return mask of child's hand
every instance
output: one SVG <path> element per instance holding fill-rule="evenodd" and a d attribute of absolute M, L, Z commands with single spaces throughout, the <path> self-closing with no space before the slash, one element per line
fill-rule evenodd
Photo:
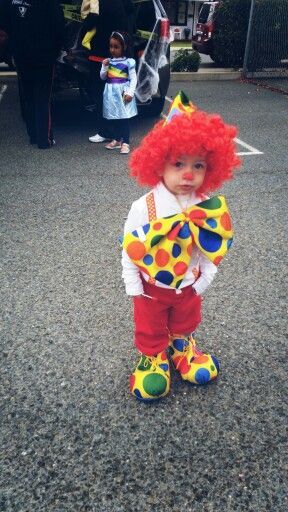
<path fill-rule="evenodd" d="M 125 94 L 124 93 L 123 98 L 124 103 L 128 103 L 131 102 L 133 97 L 127 94 Z"/>
<path fill-rule="evenodd" d="M 105 66 L 105 67 L 109 65 L 109 58 L 107 58 L 102 61 L 103 66 Z"/>

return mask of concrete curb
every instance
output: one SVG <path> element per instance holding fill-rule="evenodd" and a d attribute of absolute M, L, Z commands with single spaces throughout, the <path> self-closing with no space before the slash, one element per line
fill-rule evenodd
<path fill-rule="evenodd" d="M 203 69 L 199 68 L 198 72 L 171 72 L 171 82 L 196 81 L 207 80 L 211 81 L 222 80 L 236 80 L 241 78 L 241 71 L 236 71 L 232 69 L 223 69 L 219 68 L 209 69 Z M 2 77 L 3 78 L 10 80 L 16 79 L 17 75 L 16 72 L 6 72 L 0 73 L 0 82 Z"/>
<path fill-rule="evenodd" d="M 212 80 L 210 81 L 217 80 L 237 80 L 241 78 L 241 71 L 236 71 L 232 69 L 216 69 L 216 68 L 212 70 L 210 69 L 199 69 L 198 72 L 171 72 L 171 82 L 182 81 L 189 81 Z"/>

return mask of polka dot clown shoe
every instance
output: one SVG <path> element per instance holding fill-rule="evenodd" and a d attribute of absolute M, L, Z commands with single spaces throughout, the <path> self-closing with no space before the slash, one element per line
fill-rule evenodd
<path fill-rule="evenodd" d="M 139 362 L 134 371 L 130 377 L 130 389 L 132 394 L 139 400 L 149 402 L 163 397 L 168 394 L 170 387 L 170 374 L 169 363 L 165 350 L 155 356 L 146 356 L 142 354 Z"/>
<path fill-rule="evenodd" d="M 215 356 L 203 353 L 196 348 L 196 343 L 192 336 L 187 337 L 175 336 L 170 336 L 170 349 L 171 357 L 176 369 L 180 372 L 181 378 L 193 384 L 202 385 L 206 384 L 216 378 L 220 370 L 218 361 Z"/>

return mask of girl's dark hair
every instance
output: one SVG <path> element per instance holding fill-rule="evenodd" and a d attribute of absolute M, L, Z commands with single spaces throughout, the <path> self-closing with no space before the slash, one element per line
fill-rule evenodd
<path fill-rule="evenodd" d="M 123 50 L 123 54 L 127 57 L 133 57 L 132 44 L 132 42 L 130 37 L 128 33 L 118 30 L 114 31 L 113 31 L 110 37 L 110 39 L 112 38 L 117 40 L 121 45 Z"/>

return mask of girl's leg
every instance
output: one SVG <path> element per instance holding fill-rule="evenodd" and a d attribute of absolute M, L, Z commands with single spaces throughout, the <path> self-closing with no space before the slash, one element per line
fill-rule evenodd
<path fill-rule="evenodd" d="M 124 119 L 123 118 L 121 127 L 122 133 L 122 141 L 120 153 L 123 154 L 129 154 L 130 152 L 129 142 L 130 132 L 130 120 L 128 119 Z"/>
<path fill-rule="evenodd" d="M 130 135 L 130 119 L 123 119 L 122 122 L 122 143 L 125 143 L 129 145 Z"/>
<path fill-rule="evenodd" d="M 130 126 L 129 119 L 116 119 L 110 122 L 114 123 L 113 124 L 113 137 L 115 140 L 120 141 L 123 143 L 129 144 L 130 132 Z"/>
<path fill-rule="evenodd" d="M 112 141 L 106 145 L 105 144 L 105 148 L 110 150 L 117 149 L 121 148 L 121 137 L 119 133 L 118 122 L 118 120 L 106 120 L 107 126 L 109 122 L 109 131 Z"/>

